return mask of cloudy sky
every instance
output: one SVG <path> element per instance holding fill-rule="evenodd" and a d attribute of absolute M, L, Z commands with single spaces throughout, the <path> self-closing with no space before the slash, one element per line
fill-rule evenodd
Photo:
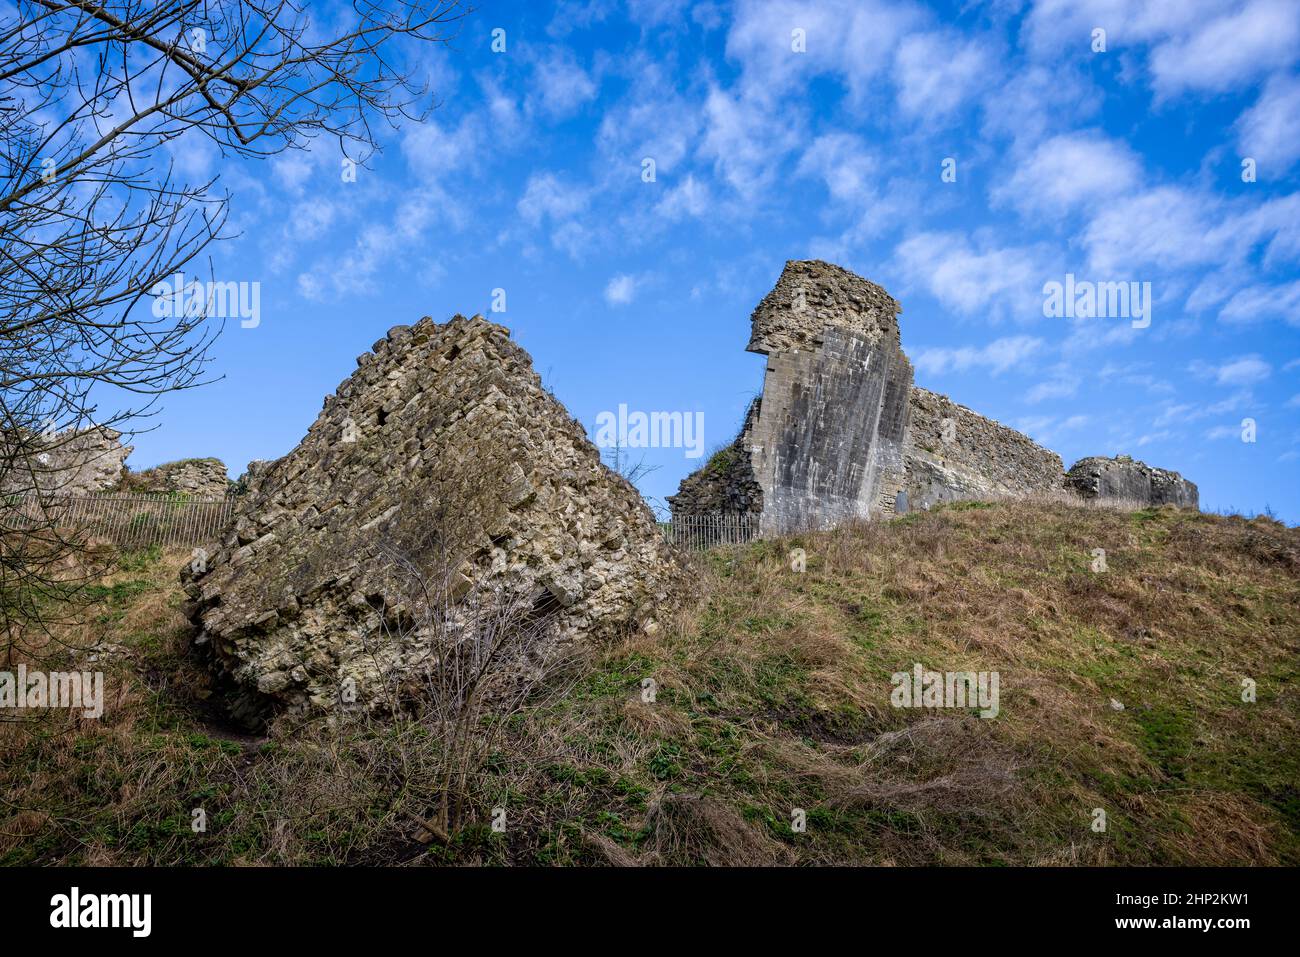
<path fill-rule="evenodd" d="M 294 446 L 359 355 L 391 325 L 479 311 L 511 328 L 545 382 L 594 435 L 597 415 L 615 409 L 703 412 L 706 452 L 732 439 L 748 401 L 761 388 L 764 358 L 744 352 L 750 312 L 790 259 L 827 258 L 879 283 L 903 303 L 902 338 L 921 384 L 1027 433 L 1065 458 L 1125 452 L 1199 482 L 1204 509 L 1272 510 L 1300 523 L 1300 6 L 1291 0 L 1054 0 L 940 4 L 867 0 L 612 0 L 511 3 L 485 0 L 452 43 L 422 61 L 440 105 L 428 121 L 388 133 L 383 154 L 345 183 L 334 143 L 249 166 L 224 161 L 199 141 L 172 145 L 180 170 L 193 179 L 219 173 L 242 236 L 212 250 L 217 279 L 261 282 L 261 324 L 228 327 L 215 355 L 222 382 L 168 401 L 155 431 L 136 438 L 135 468 L 189 455 L 220 455 L 236 476 L 251 458 L 277 458 Z M 1076 281 L 1151 283 L 1150 325 L 1124 318 L 1045 316 L 1045 283 Z M 659 500 L 702 461 L 676 449 L 650 451 L 643 493 Z M 505 312 L 490 312 L 496 289 L 505 291 Z"/>

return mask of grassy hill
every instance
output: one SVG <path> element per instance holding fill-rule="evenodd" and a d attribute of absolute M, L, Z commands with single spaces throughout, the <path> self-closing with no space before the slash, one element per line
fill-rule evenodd
<path fill-rule="evenodd" d="M 37 724 L 0 725 L 0 863 L 1044 864 L 1300 864 L 1300 532 L 1270 520 L 1153 510 L 1126 512 L 1061 505 L 965 504 L 858 527 L 711 552 L 698 559 L 699 594 L 659 629 L 592 652 L 506 728 L 474 780 L 472 822 L 447 843 L 431 841 L 421 827 L 437 797 L 438 760 L 427 726 L 409 716 L 296 726 L 284 720 L 256 739 L 227 729 L 205 671 L 190 655 L 176 574 L 183 555 L 124 555 L 98 588 L 93 634 L 102 641 L 110 698 L 102 721 L 52 713 Z M 972 709 L 899 709 L 890 705 L 891 675 L 919 664 L 937 671 L 997 671 L 1000 713 L 985 720 Z M 490 828 L 494 807 L 504 808 L 504 834 Z M 1105 549 L 1106 571 L 1093 571 L 1094 549 Z M 206 814 L 206 831 L 190 828 L 196 807 Z M 796 547 L 807 553 L 804 572 L 791 567 Z M 1106 831 L 1094 831 L 1095 808 L 1105 811 Z M 1242 700 L 1245 679 L 1254 683 L 1255 701 Z"/>

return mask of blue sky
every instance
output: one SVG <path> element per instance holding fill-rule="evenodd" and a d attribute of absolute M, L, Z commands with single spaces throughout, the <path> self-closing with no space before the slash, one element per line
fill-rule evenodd
<path fill-rule="evenodd" d="M 383 154 L 345 183 L 334 143 L 255 164 L 224 160 L 199 140 L 169 144 L 181 172 L 193 179 L 220 173 L 242 236 L 211 249 L 216 279 L 261 282 L 261 322 L 253 329 L 230 322 L 214 353 L 221 382 L 167 400 L 156 430 L 136 437 L 135 469 L 184 456 L 219 455 L 237 476 L 251 458 L 275 458 L 292 449 L 360 354 L 394 324 L 480 311 L 511 328 L 545 382 L 594 436 L 597 414 L 618 409 L 703 412 L 706 451 L 732 440 L 748 400 L 761 389 L 764 358 L 745 352 L 749 315 L 788 259 L 827 258 L 878 282 L 903 303 L 902 339 L 919 383 L 1030 435 L 1072 462 L 1081 455 L 1127 453 L 1197 481 L 1204 509 L 1264 510 L 1300 524 L 1300 9 L 1290 0 L 1127 2 L 1092 0 L 934 4 L 856 0 L 690 3 L 668 0 L 480 4 L 451 46 L 426 52 L 422 65 L 441 103 L 429 120 L 385 135 Z M 1155 306 L 1147 329 L 1124 318 L 1045 318 L 1043 286 L 1072 272 L 1080 280 L 1150 282 Z M 673 448 L 646 453 L 657 469 L 639 484 L 652 500 L 668 495 L 701 461 Z M 489 313 L 494 288 L 506 291 L 506 312 Z M 506 52 L 492 52 L 492 30 L 505 30 Z M 1242 441 L 1242 420 L 1254 420 L 1256 441 Z M 942 180 L 945 159 L 956 160 L 956 182 Z M 1254 160 L 1255 182 L 1243 182 L 1243 157 Z M 1105 52 L 1094 52 L 1094 29 L 1105 29 Z M 655 160 L 654 182 L 642 178 L 644 159 Z"/>

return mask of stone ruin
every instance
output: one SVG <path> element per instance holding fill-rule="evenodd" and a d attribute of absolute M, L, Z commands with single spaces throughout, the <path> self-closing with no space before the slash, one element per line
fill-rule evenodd
<path fill-rule="evenodd" d="M 1186 508 L 1198 509 L 1198 491 L 1196 486 L 1175 472 L 1149 466 L 1126 455 L 1120 455 L 1113 458 L 1099 457 L 1087 457 L 1076 462 L 1066 475 L 1066 483 L 1085 499 L 1124 500 L 1155 506 L 1168 504 Z"/>
<path fill-rule="evenodd" d="M 108 492 L 137 493 L 178 493 L 201 498 L 219 498 L 229 494 L 230 486 L 225 465 L 217 458 L 188 459 L 162 464 L 140 472 L 132 472 L 125 462 L 135 447 L 122 444 L 122 433 L 105 426 L 93 426 L 82 429 L 70 429 L 44 437 L 29 432 L 6 448 L 4 438 L 0 436 L 0 455 L 3 461 L 1 493 L 32 493 L 45 498 L 78 497 Z"/>
<path fill-rule="evenodd" d="M 907 511 L 957 500 L 1077 495 L 1085 499 L 1199 507 L 1197 487 L 1174 472 L 1153 468 L 1128 458 L 1080 460 L 1067 474 L 1059 456 L 1018 432 L 913 383 L 913 368 L 900 347 L 899 305 L 883 288 L 838 266 L 815 260 L 788 262 L 775 287 L 755 308 L 748 350 L 768 356 L 762 395 L 750 406 L 737 439 L 682 482 L 677 494 L 668 498 L 674 516 L 739 512 L 759 515 L 759 533 L 766 535 Z"/>
<path fill-rule="evenodd" d="M 231 493 L 232 484 L 229 480 L 226 465 L 219 459 L 210 457 L 187 459 L 165 463 L 137 473 L 129 472 L 123 476 L 120 485 L 123 491 L 150 493 L 176 493 L 195 498 L 215 499 L 224 497 Z"/>
<path fill-rule="evenodd" d="M 528 356 L 499 324 L 458 315 L 443 325 L 425 317 L 413 326 L 397 326 L 357 361 L 358 369 L 337 388 L 299 445 L 282 459 L 250 467 L 231 525 L 216 550 L 182 572 L 199 646 L 209 648 L 220 675 L 235 685 L 232 713 L 252 725 L 272 711 L 334 707 L 354 688 L 358 706 L 372 706 L 395 678 L 416 674 L 429 659 L 428 638 L 389 588 L 394 558 L 421 568 L 451 569 L 453 600 L 474 588 L 522 601 L 549 622 L 555 642 L 604 638 L 651 624 L 679 569 L 649 509 L 633 486 L 606 466 L 581 425 L 543 387 Z"/>
<path fill-rule="evenodd" d="M 94 426 L 82 429 L 69 429 L 46 437 L 29 432 L 11 444 L 0 438 L 0 445 L 4 445 L 3 493 L 33 493 L 43 497 L 66 496 L 81 496 L 117 487 L 125 473 L 124 461 L 134 449 L 121 443 L 121 433 L 105 426 Z"/>

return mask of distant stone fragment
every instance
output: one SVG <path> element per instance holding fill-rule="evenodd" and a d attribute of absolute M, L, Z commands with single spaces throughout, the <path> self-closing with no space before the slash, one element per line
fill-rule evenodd
<path fill-rule="evenodd" d="M 0 444 L 6 465 L 2 493 L 34 493 L 44 496 L 82 496 L 111 489 L 120 482 L 124 473 L 124 462 L 134 448 L 121 444 L 121 433 L 105 426 L 94 426 L 86 429 L 57 432 L 47 437 L 25 432 L 21 441 L 15 441 L 11 452 L 8 436 L 0 437 Z"/>
<path fill-rule="evenodd" d="M 1066 483 L 1085 499 L 1107 501 L 1124 501 L 1153 506 L 1168 505 L 1194 509 L 1199 508 L 1199 494 L 1197 486 L 1176 472 L 1150 466 L 1125 455 L 1113 457 L 1088 457 L 1080 460 L 1071 467 L 1066 476 Z"/>
<path fill-rule="evenodd" d="M 359 369 L 332 394 L 299 446 L 275 462 L 250 467 L 232 526 L 204 568 L 184 572 L 199 643 L 211 647 L 219 672 L 238 686 L 232 710 L 250 723 L 272 709 L 334 708 L 344 689 L 354 689 L 359 706 L 373 705 L 379 692 L 428 665 L 428 645 L 409 595 L 391 590 L 394 557 L 433 574 L 449 569 L 453 600 L 470 591 L 523 601 L 551 623 L 555 642 L 611 637 L 647 624 L 669 599 L 679 570 L 648 508 L 632 486 L 606 467 L 582 427 L 542 386 L 528 356 L 499 324 L 457 316 L 443 325 L 426 318 L 410 327 L 398 326 L 357 361 Z"/>
<path fill-rule="evenodd" d="M 122 484 L 124 490 L 148 493 L 178 493 L 197 498 L 221 498 L 228 494 L 231 486 L 225 464 L 218 458 L 197 458 L 165 463 L 137 473 L 128 473 L 124 476 Z"/>

